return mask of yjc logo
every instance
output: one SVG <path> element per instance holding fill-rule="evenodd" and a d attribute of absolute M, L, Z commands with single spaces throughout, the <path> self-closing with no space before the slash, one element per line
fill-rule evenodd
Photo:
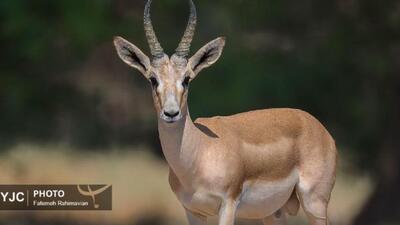
<path fill-rule="evenodd" d="M 23 192 L 0 192 L 2 202 L 23 202 L 25 199 L 25 193 Z"/>

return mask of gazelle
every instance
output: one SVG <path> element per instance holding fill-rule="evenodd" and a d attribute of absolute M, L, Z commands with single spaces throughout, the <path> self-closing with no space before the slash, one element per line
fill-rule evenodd
<path fill-rule="evenodd" d="M 174 54 L 170 58 L 165 54 L 155 34 L 150 17 L 151 0 L 147 1 L 144 12 L 144 27 L 152 57 L 150 60 L 139 48 L 119 36 L 114 38 L 114 44 L 120 58 L 126 63 L 141 72 L 151 83 L 155 109 L 159 115 L 158 128 L 162 149 L 170 168 L 169 180 L 171 188 L 186 211 L 190 225 L 205 225 L 208 216 L 219 215 L 219 225 L 233 225 L 235 217 L 255 219 L 261 219 L 265 225 L 285 224 L 285 214 L 296 215 L 301 204 L 309 219 L 310 224 L 327 225 L 327 207 L 335 180 L 337 154 L 334 140 L 320 122 L 306 112 L 295 109 L 273 109 L 259 110 L 228 116 L 196 119 L 193 123 L 189 113 L 187 102 L 189 84 L 201 70 L 215 63 L 221 55 L 226 40 L 221 37 L 209 42 L 189 59 L 189 50 L 196 26 L 196 11 L 194 3 L 190 0 L 191 11 L 188 24 L 181 41 Z"/>

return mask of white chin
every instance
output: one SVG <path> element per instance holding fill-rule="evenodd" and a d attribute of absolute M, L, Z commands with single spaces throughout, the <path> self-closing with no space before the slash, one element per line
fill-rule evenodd
<path fill-rule="evenodd" d="M 164 122 L 169 123 L 173 123 L 178 121 L 182 118 L 179 114 L 179 116 L 172 118 L 164 117 L 162 116 L 161 118 Z"/>

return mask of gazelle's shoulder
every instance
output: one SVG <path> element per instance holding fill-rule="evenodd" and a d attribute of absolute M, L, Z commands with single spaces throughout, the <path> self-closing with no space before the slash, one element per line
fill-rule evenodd
<path fill-rule="evenodd" d="M 201 125 L 209 127 L 219 126 L 222 122 L 223 123 L 225 117 L 223 116 L 213 116 L 215 117 L 198 118 L 194 121 L 194 123 L 196 126 Z"/>

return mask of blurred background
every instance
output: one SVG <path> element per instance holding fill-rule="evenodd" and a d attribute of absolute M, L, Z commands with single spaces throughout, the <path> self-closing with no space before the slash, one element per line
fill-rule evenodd
<path fill-rule="evenodd" d="M 148 53 L 142 22 L 145 0 L 36 0 L 1 0 L 0 8 L 0 184 L 44 184 L 113 183 L 113 210 L 108 212 L 0 212 L 0 224 L 95 224 L 148 225 L 187 224 L 183 210 L 169 188 L 167 177 L 168 170 L 159 145 L 156 120 L 149 83 L 138 73 L 121 62 L 112 45 L 113 35 L 121 35 Z M 321 1 L 315 0 L 290 1 L 286 0 L 197 0 L 198 22 L 192 53 L 209 41 L 219 36 L 227 36 L 227 45 L 218 63 L 201 73 L 191 85 L 189 104 L 192 118 L 229 114 L 261 108 L 282 107 L 300 108 L 316 116 L 327 128 L 336 139 L 340 156 L 339 171 L 329 210 L 331 224 L 344 225 L 400 224 L 400 136 L 400 1 L 346 0 Z M 153 24 L 159 39 L 167 53 L 173 53 L 186 26 L 189 8 L 186 0 L 154 0 L 152 10 Z M 290 218 L 289 224 L 307 224 L 301 212 L 300 216 Z M 262 224 L 258 221 L 238 220 L 237 224 Z"/>

